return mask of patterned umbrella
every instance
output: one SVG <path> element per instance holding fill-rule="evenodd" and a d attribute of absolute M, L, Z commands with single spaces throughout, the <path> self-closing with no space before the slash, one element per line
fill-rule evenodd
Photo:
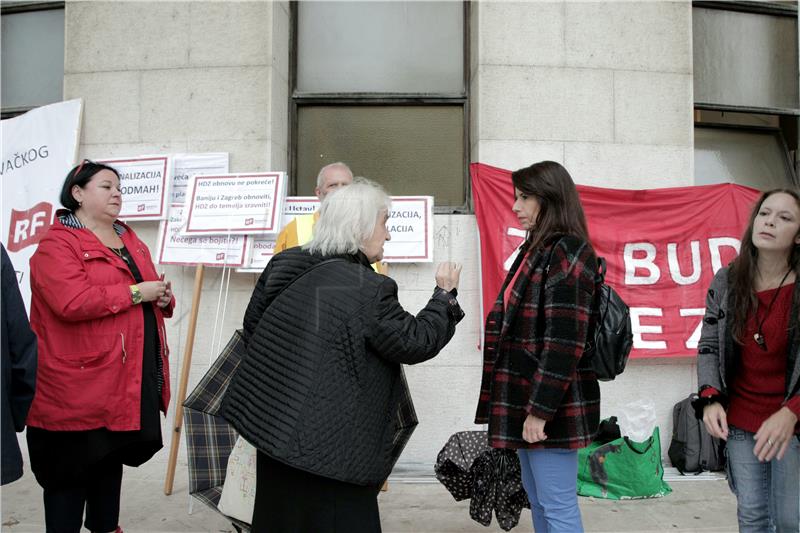
<path fill-rule="evenodd" d="M 184 423 L 188 456 L 189 478 L 189 493 L 216 511 L 225 479 L 228 460 L 239 434 L 219 415 L 222 399 L 230 381 L 243 357 L 245 347 L 241 330 L 237 330 L 209 370 L 184 402 Z M 233 523 L 240 528 L 249 529 L 249 524 L 227 517 Z"/>
<path fill-rule="evenodd" d="M 530 504 L 521 482 L 521 469 L 517 455 L 513 450 L 495 449 L 488 446 L 487 432 L 483 431 L 469 431 L 453 434 L 438 455 L 435 467 L 436 477 L 458 501 L 470 499 L 470 516 L 479 523 L 485 526 L 490 525 L 494 513 L 501 528 L 507 532 L 517 525 L 523 507 L 529 508 Z"/>

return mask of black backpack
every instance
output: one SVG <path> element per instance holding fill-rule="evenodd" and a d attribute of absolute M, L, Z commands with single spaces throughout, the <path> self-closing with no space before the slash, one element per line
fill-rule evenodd
<path fill-rule="evenodd" d="M 689 397 L 676 403 L 673 408 L 673 422 L 672 439 L 668 451 L 668 455 L 672 464 L 681 474 L 692 473 L 698 474 L 704 471 L 718 471 L 724 469 L 725 465 L 724 448 L 724 441 L 713 437 L 707 431 L 703 422 L 697 419 L 691 403 L 696 395 L 690 395 Z"/>
<path fill-rule="evenodd" d="M 596 292 L 593 313 L 595 317 L 595 327 L 592 337 L 587 343 L 584 356 L 590 358 L 589 362 L 599 381 L 611 381 L 624 371 L 633 343 L 632 325 L 628 306 L 616 292 L 604 282 L 606 271 L 606 262 L 604 258 L 598 256 L 598 270 L 596 278 Z"/>

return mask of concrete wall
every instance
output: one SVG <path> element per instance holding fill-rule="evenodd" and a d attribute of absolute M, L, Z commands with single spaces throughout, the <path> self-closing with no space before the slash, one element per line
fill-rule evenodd
<path fill-rule="evenodd" d="M 471 160 L 513 169 L 544 158 L 562 162 L 581 183 L 611 187 L 644 188 L 692 184 L 692 106 L 691 7 L 689 3 L 486 3 L 471 4 Z M 130 3 L 66 2 L 65 98 L 84 97 L 85 105 L 81 155 L 89 158 L 171 152 L 226 151 L 231 154 L 231 171 L 287 170 L 288 10 L 285 2 L 217 3 Z M 471 422 L 477 398 L 481 366 L 478 243 L 474 215 L 436 215 L 435 260 L 455 260 L 465 263 L 459 298 L 467 314 L 452 342 L 437 359 L 406 369 L 421 422 L 398 467 L 413 470 L 430 465 L 447 437 L 455 431 L 476 428 Z M 622 404 L 643 396 L 655 399 L 663 435 L 668 435 L 670 406 L 696 387 L 693 363 L 685 361 L 634 362 L 616 382 L 603 386 L 603 414 L 614 414 Z M 234 273 L 226 290 L 221 270 L 207 268 L 189 388 L 199 380 L 216 350 L 215 331 L 223 343 L 240 323 L 256 277 Z M 180 369 L 190 307 L 194 269 L 168 267 L 167 272 L 179 300 L 169 331 L 173 387 Z M 412 313 L 423 307 L 434 285 L 434 264 L 392 265 L 389 273 L 399 282 L 401 303 Z M 156 223 L 137 223 L 134 228 L 152 247 L 156 242 Z M 226 302 L 224 320 L 218 317 L 219 301 Z"/>

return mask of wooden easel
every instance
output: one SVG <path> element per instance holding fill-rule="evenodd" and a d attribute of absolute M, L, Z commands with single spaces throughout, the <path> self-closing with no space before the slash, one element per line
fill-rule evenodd
<path fill-rule="evenodd" d="M 183 421 L 182 412 L 188 384 L 190 370 L 201 294 L 204 275 L 204 265 L 200 264 L 196 268 L 191 312 L 178 389 L 175 408 L 173 429 L 171 440 L 164 490 L 165 495 L 171 495 L 173 488 L 174 479 Z"/>

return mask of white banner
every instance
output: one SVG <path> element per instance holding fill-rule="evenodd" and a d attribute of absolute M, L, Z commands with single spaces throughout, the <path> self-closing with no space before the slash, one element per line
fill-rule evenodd
<path fill-rule="evenodd" d="M 384 262 L 390 263 L 433 262 L 433 196 L 416 196 L 414 197 L 393 197 L 391 213 L 387 225 L 392 239 L 384 245 Z M 273 256 L 276 242 L 276 236 L 249 236 L 246 267 L 237 270 L 237 272 L 261 272 Z M 313 214 L 319 208 L 320 202 L 316 197 L 287 197 L 283 212 L 284 221 L 282 228 L 298 215 L 305 214 Z"/>
<path fill-rule="evenodd" d="M 0 121 L 0 136 L 2 140 L 2 158 L 0 162 L 0 176 L 2 180 L 2 221 L 0 225 L 0 234 L 16 270 L 21 292 L 26 305 L 30 303 L 29 259 L 52 222 L 56 209 L 60 207 L 59 196 L 67 173 L 74 165 L 80 133 L 82 101 L 78 99 L 37 108 L 17 117 Z"/>
<path fill-rule="evenodd" d="M 173 173 L 170 204 L 184 204 L 189 183 L 193 176 L 203 174 L 227 174 L 229 170 L 229 157 L 228 153 L 181 153 L 172 155 Z"/>
<path fill-rule="evenodd" d="M 387 226 L 392 239 L 384 245 L 384 262 L 393 263 L 433 262 L 433 196 L 414 196 L 412 197 L 392 197 L 392 207 Z"/>
<path fill-rule="evenodd" d="M 96 160 L 116 169 L 120 175 L 122 197 L 123 201 L 119 219 L 128 221 L 149 220 L 162 220 L 166 218 L 171 180 L 171 171 L 169 157 L 165 155 L 110 159 L 102 159 Z"/>
<path fill-rule="evenodd" d="M 179 204 L 174 204 L 170 207 L 168 220 L 162 222 L 159 229 L 159 237 L 157 259 L 158 264 L 166 264 L 187 266 L 202 264 L 209 266 L 224 266 L 239 267 L 244 266 L 247 236 L 238 235 L 218 235 L 186 236 L 181 234 L 184 206 Z"/>
<path fill-rule="evenodd" d="M 185 225 L 180 229 L 184 235 L 211 234 L 277 234 L 281 227 L 281 207 L 285 200 L 286 180 L 285 173 L 279 172 L 214 175 L 204 175 L 194 176 L 190 181 L 186 204 L 189 209 L 185 213 Z"/>

